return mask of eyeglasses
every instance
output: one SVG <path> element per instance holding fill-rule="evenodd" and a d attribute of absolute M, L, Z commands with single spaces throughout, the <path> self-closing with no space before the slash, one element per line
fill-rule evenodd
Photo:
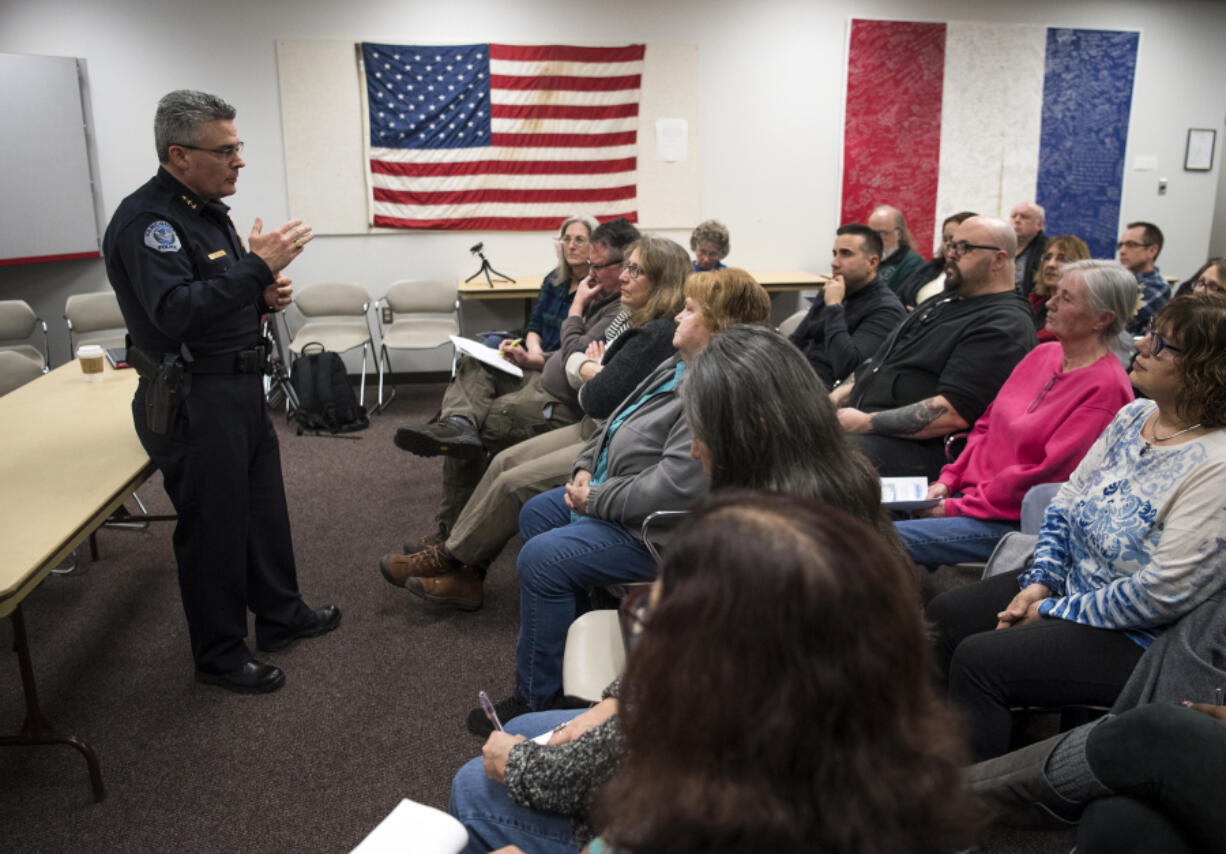
<path fill-rule="evenodd" d="M 245 145 L 241 140 L 240 142 L 215 148 L 205 148 L 179 143 L 171 144 L 182 148 L 209 153 L 226 160 L 231 160 L 241 155 Z"/>
<path fill-rule="evenodd" d="M 949 253 L 954 255 L 961 256 L 971 250 L 980 250 L 1003 251 L 1001 248 L 993 245 L 973 244 L 963 241 L 956 241 L 948 244 Z"/>
<path fill-rule="evenodd" d="M 1122 240 L 1116 243 L 1117 250 L 1125 248 L 1134 249 L 1147 247 L 1155 244 L 1128 240 L 1126 241 Z"/>
<path fill-rule="evenodd" d="M 622 269 L 632 278 L 637 278 L 644 274 L 644 270 L 639 265 L 627 262 L 622 265 Z"/>
<path fill-rule="evenodd" d="M 1052 376 L 1043 386 L 1037 395 L 1031 402 L 1027 408 L 1027 413 L 1033 413 L 1044 398 L 1046 394 L 1053 388 L 1057 378 L 1057 373 L 1053 372 Z"/>
<path fill-rule="evenodd" d="M 563 236 L 565 237 L 555 238 L 556 242 L 567 245 L 573 245 L 579 248 L 588 245 L 589 241 L 588 237 L 578 236 Z"/>
<path fill-rule="evenodd" d="M 1211 281 L 1202 276 L 1194 282 L 1194 288 L 1198 288 L 1210 293 L 1222 294 L 1226 293 L 1226 289 L 1224 289 L 1222 285 L 1215 281 Z"/>
<path fill-rule="evenodd" d="M 1155 358 L 1164 350 L 1169 350 L 1172 352 L 1179 353 L 1183 352 L 1182 348 L 1172 346 L 1165 337 L 1155 329 L 1154 321 L 1152 319 L 1146 327 L 1146 335 L 1150 341 L 1150 355 Z"/>
<path fill-rule="evenodd" d="M 602 264 L 598 264 L 593 262 L 589 265 L 591 270 L 600 270 L 622 264 L 622 259 L 615 259 Z"/>

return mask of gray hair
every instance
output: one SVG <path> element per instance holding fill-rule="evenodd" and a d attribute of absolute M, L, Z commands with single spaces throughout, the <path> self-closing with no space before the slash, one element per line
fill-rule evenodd
<path fill-rule="evenodd" d="M 1045 225 L 1045 209 L 1036 203 L 1031 201 L 1025 201 L 1018 204 L 1024 207 L 1035 216 L 1040 226 Z"/>
<path fill-rule="evenodd" d="M 175 90 L 165 95 L 158 103 L 154 124 L 156 149 L 159 162 L 169 163 L 169 147 L 176 144 L 191 145 L 199 141 L 203 125 L 211 122 L 233 120 L 237 114 L 235 108 L 217 96 L 194 90 Z"/>
<path fill-rule="evenodd" d="M 1100 339 L 1111 346 L 1137 309 L 1139 287 L 1134 275 L 1116 261 L 1089 259 L 1069 263 L 1061 268 L 1061 276 L 1077 273 L 1086 286 L 1091 308 L 1096 312 L 1111 312 L 1115 315 L 1112 321 L 1100 334 Z"/>
<path fill-rule="evenodd" d="M 685 371 L 680 391 L 686 419 L 694 436 L 708 447 L 712 490 L 727 487 L 766 489 L 820 500 L 843 509 L 894 542 L 893 528 L 880 505 L 880 484 L 877 473 L 865 456 L 851 446 L 820 379 L 800 351 L 770 326 L 744 324 L 716 333 Z"/>
<path fill-rule="evenodd" d="M 564 247 L 561 241 L 568 227 L 577 222 L 585 227 L 590 241 L 593 232 L 598 226 L 597 219 L 588 215 L 571 215 L 562 222 L 557 234 L 558 242 L 556 248 L 558 259 L 558 265 L 555 270 L 553 276 L 556 282 L 570 281 L 572 273 L 565 259 Z"/>
<path fill-rule="evenodd" d="M 730 252 L 730 234 L 727 226 L 713 219 L 709 219 L 698 224 L 692 232 L 690 242 L 690 249 L 696 251 L 699 243 L 704 242 L 710 242 L 715 245 L 722 257 L 726 257 Z"/>

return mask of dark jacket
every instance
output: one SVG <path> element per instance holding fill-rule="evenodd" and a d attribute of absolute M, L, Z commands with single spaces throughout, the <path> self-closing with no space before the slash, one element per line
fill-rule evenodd
<path fill-rule="evenodd" d="M 577 412 L 580 411 L 576 391 L 572 389 L 566 376 L 565 365 L 571 354 L 584 351 L 591 342 L 602 339 L 606 329 L 621 309 L 620 298 L 614 295 L 601 301 L 594 300 L 586 306 L 582 316 L 569 316 L 561 323 L 561 346 L 547 357 L 541 372 L 541 387 L 556 400 L 565 403 Z"/>
<path fill-rule="evenodd" d="M 842 305 L 826 306 L 819 294 L 807 315 L 791 336 L 791 340 L 804 354 L 827 387 L 845 378 L 881 344 L 889 334 L 906 317 L 906 312 L 896 296 L 877 278 L 847 297 Z"/>
<path fill-rule="evenodd" d="M 585 413 L 598 420 L 608 417 L 639 383 L 662 362 L 676 353 L 672 343 L 677 323 L 670 317 L 662 317 L 651 321 L 641 327 L 633 327 L 626 330 L 610 345 L 603 358 L 603 369 L 580 388 L 578 396 L 579 403 Z"/>
<path fill-rule="evenodd" d="M 1034 287 L 1035 275 L 1040 263 L 1047 242 L 1047 238 L 1041 229 L 1023 250 L 1018 253 L 1015 263 L 1020 260 L 1023 265 L 1022 278 L 1020 282 L 1020 293 L 1024 296 L 1028 295 Z"/>

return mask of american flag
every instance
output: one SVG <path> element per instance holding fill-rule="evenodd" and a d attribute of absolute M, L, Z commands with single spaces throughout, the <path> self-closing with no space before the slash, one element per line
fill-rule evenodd
<path fill-rule="evenodd" d="M 546 230 L 554 228 L 568 215 L 580 211 L 604 220 L 623 216 L 637 222 L 636 183 L 637 132 L 644 44 L 610 47 L 475 45 L 405 46 L 362 43 L 362 51 L 368 106 L 373 225 L 409 229 L 485 230 Z"/>

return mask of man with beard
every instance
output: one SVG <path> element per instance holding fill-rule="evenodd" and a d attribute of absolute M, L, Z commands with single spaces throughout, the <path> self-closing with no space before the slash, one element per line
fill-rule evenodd
<path fill-rule="evenodd" d="M 1015 365 L 1036 343 L 1029 305 L 1014 289 L 1014 257 L 1018 241 L 1011 226 L 999 218 L 971 217 L 958 226 L 948 251 L 944 292 L 922 303 L 854 374 L 830 393 L 841 423 L 853 437 L 853 443 L 870 458 L 883 476 L 923 476 L 934 480 L 945 461 L 944 440 L 948 434 L 969 429 L 988 406 Z"/>

